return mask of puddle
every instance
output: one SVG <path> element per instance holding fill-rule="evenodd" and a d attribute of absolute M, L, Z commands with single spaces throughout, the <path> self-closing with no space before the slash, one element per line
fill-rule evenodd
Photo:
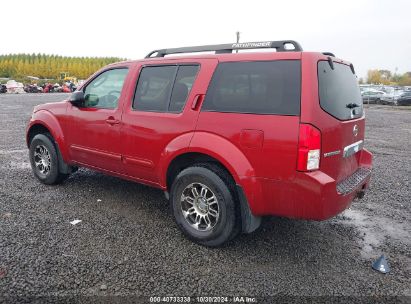
<path fill-rule="evenodd" d="M 29 169 L 31 168 L 28 156 L 28 150 L 26 149 L 22 149 L 8 150 L 0 149 L 0 156 L 1 158 L 7 160 L 1 165 L 5 168 L 7 168 L 19 170 L 24 170 Z"/>
<path fill-rule="evenodd" d="M 341 220 L 341 223 L 354 226 L 359 232 L 360 236 L 358 240 L 361 247 L 361 255 L 365 258 L 372 258 L 379 254 L 379 248 L 383 245 L 387 238 L 393 239 L 411 245 L 411 238 L 407 226 L 387 219 L 373 216 L 369 217 L 359 210 L 347 209 L 342 215 L 344 219 Z"/>
<path fill-rule="evenodd" d="M 31 169 L 31 166 L 29 162 L 21 162 L 11 161 L 4 167 L 8 167 L 12 169 L 22 170 Z"/>
<path fill-rule="evenodd" d="M 7 105 L 6 107 L 7 109 L 16 110 L 21 109 L 24 107 L 21 105 Z"/>
<path fill-rule="evenodd" d="M 345 224 L 353 225 L 360 233 L 360 237 L 359 239 L 361 247 L 361 252 L 363 257 L 366 258 L 371 257 L 374 249 L 375 248 L 379 247 L 382 242 L 386 239 L 380 233 L 376 233 L 375 229 L 372 229 L 371 222 L 369 218 L 359 211 L 348 209 L 343 213 L 344 218 L 348 218 L 349 222 L 344 221 Z"/>
<path fill-rule="evenodd" d="M 9 154 L 20 153 L 24 153 L 28 152 L 28 149 L 12 150 L 4 150 L 0 149 L 0 154 Z"/>

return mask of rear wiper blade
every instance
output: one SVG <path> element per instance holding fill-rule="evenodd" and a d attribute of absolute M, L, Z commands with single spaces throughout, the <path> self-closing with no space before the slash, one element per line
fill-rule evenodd
<path fill-rule="evenodd" d="M 359 107 L 361 106 L 355 103 L 350 103 L 346 105 L 347 108 L 352 109 L 358 107 Z"/>

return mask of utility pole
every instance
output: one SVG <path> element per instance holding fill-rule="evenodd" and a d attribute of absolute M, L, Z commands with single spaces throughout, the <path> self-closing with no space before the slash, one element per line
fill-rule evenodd
<path fill-rule="evenodd" d="M 238 30 L 236 33 L 236 43 L 239 43 L 240 37 L 240 33 Z M 237 48 L 236 53 L 238 53 L 238 49 Z"/>

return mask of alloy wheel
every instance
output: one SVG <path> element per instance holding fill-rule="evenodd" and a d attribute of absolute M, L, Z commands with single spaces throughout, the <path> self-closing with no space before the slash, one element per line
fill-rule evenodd
<path fill-rule="evenodd" d="M 41 174 L 46 175 L 50 172 L 51 168 L 51 156 L 49 150 L 43 145 L 37 145 L 34 151 L 34 162 L 37 169 Z"/>
<path fill-rule="evenodd" d="M 202 183 L 190 183 L 183 191 L 181 197 L 181 209 L 184 217 L 190 226 L 199 231 L 207 231 L 213 228 L 218 221 L 220 211 L 218 199 L 211 189 Z"/>

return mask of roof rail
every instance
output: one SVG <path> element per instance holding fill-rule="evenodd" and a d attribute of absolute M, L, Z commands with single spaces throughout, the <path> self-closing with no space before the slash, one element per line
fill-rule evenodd
<path fill-rule="evenodd" d="M 163 57 L 170 54 L 191 53 L 200 52 L 215 51 L 216 54 L 227 53 L 232 53 L 233 50 L 252 49 L 275 48 L 277 52 L 287 52 L 289 51 L 298 52 L 302 51 L 302 48 L 298 42 L 291 40 L 283 40 L 281 41 L 272 41 L 252 42 L 236 43 L 213 45 L 197 46 L 176 48 L 164 49 L 155 50 L 149 53 L 145 58 L 158 57 Z M 290 45 L 293 48 L 289 48 Z"/>

